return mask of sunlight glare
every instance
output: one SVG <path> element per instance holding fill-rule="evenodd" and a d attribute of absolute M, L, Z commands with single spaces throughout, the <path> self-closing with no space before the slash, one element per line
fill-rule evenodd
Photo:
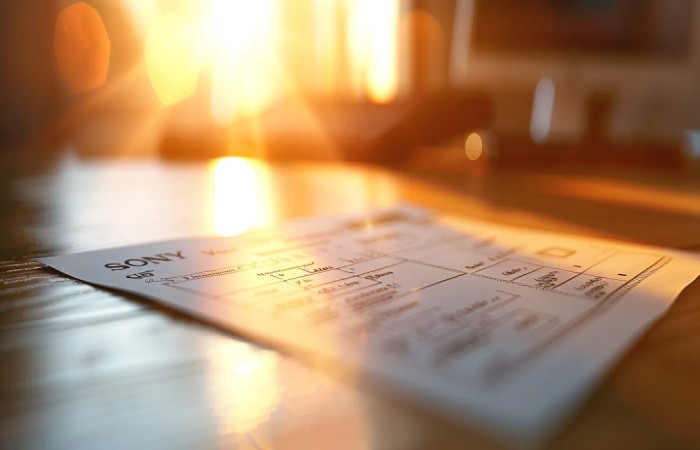
<path fill-rule="evenodd" d="M 339 1 L 313 0 L 313 19 L 314 33 L 313 31 L 315 81 L 317 90 L 325 95 L 331 96 L 338 87 L 340 76 L 341 39 L 338 30 L 340 25 L 339 20 L 342 9 Z"/>
<path fill-rule="evenodd" d="M 213 233 L 224 236 L 231 236 L 242 232 L 252 227 L 270 224 L 273 220 L 272 213 L 272 201 L 269 183 L 269 176 L 264 167 L 258 165 L 254 162 L 243 158 L 229 157 L 219 159 L 214 162 L 214 202 Z"/>
<path fill-rule="evenodd" d="M 371 0 L 346 0 L 347 38 L 346 36 L 350 87 L 355 95 L 363 95 L 365 90 L 366 74 L 368 61 L 367 57 L 371 43 L 367 29 L 367 21 L 371 16 L 372 12 L 371 8 L 372 4 Z"/>
<path fill-rule="evenodd" d="M 388 0 L 380 2 L 369 0 L 347 0 L 348 42 L 348 53 L 350 69 L 350 79 L 352 87 L 355 92 L 364 92 L 372 102 L 381 104 L 390 102 L 396 97 L 398 86 L 398 44 L 399 0 Z"/>
<path fill-rule="evenodd" d="M 170 13 L 157 17 L 148 29 L 145 48 L 145 61 L 149 79 L 158 98 L 165 105 L 173 104 L 182 100 L 195 92 L 201 63 L 200 47 L 196 29 L 189 23 L 175 14 Z"/>
<path fill-rule="evenodd" d="M 129 11 L 133 25 L 139 37 L 143 39 L 147 34 L 149 26 L 155 19 L 158 16 L 159 10 L 157 1 L 149 0 L 122 0 Z"/>
<path fill-rule="evenodd" d="M 396 96 L 398 85 L 398 34 L 399 0 L 386 0 L 379 2 L 374 2 L 372 13 L 370 17 L 371 42 L 368 69 L 368 96 L 372 102 L 382 104 L 392 101 Z"/>
<path fill-rule="evenodd" d="M 271 350 L 259 349 L 241 342 L 231 342 L 211 351 L 211 360 L 217 369 L 210 372 L 213 376 L 209 384 L 214 410 L 219 419 L 220 431 L 225 434 L 251 431 L 268 420 L 270 416 L 277 408 L 281 400 L 281 395 L 278 376 L 279 355 Z"/>
<path fill-rule="evenodd" d="M 226 0 L 215 0 L 212 5 L 211 13 L 205 21 L 205 28 L 207 32 L 207 46 L 212 49 L 211 86 L 211 114 L 217 123 L 225 125 L 238 116 L 252 116 L 258 114 L 266 109 L 281 96 L 281 85 L 276 78 L 277 60 L 279 56 L 277 41 L 277 34 L 279 26 L 277 12 L 279 6 L 277 0 L 257 0 L 253 2 Z"/>

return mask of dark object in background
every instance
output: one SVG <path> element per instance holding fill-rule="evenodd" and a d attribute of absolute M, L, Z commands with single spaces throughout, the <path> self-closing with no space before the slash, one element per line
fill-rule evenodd
<path fill-rule="evenodd" d="M 487 127 L 492 121 L 492 105 L 487 95 L 476 92 L 455 92 L 417 97 L 407 102 L 388 105 L 350 104 L 312 104 L 307 112 L 282 106 L 263 114 L 259 118 L 240 120 L 225 128 L 200 128 L 196 130 L 169 129 L 164 135 L 161 149 L 163 156 L 179 158 L 207 158 L 231 154 L 257 157 L 260 151 L 264 151 L 265 156 L 279 159 L 333 157 L 345 160 L 381 162 L 391 164 L 401 162 L 412 148 L 440 141 L 468 130 Z"/>
<path fill-rule="evenodd" d="M 10 144 L 28 140 L 34 135 L 35 131 L 57 116 L 61 108 L 61 99 L 53 57 L 52 42 L 54 21 L 57 11 L 53 3 L 42 0 L 25 0 L 21 1 L 0 1 L 0 144 L 4 144 L 2 150 Z"/>
<path fill-rule="evenodd" d="M 487 0 L 477 2 L 476 6 L 473 31 L 473 47 L 476 51 L 518 54 L 556 54 L 613 56 L 630 55 L 641 57 L 657 56 L 672 57 L 682 57 L 688 52 L 693 0 L 563 0 L 531 0 L 526 2 L 515 0 Z"/>

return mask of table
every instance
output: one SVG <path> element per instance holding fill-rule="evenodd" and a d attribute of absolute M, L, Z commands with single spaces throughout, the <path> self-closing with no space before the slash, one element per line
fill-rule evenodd
<path fill-rule="evenodd" d="M 474 432 L 356 380 L 334 377 L 320 361 L 299 359 L 222 332 L 134 296 L 93 287 L 39 266 L 32 257 L 188 236 L 237 233 L 251 227 L 300 216 L 344 213 L 408 202 L 455 214 L 537 229 L 581 234 L 700 251 L 700 180 L 693 174 L 572 168 L 430 172 L 324 162 L 269 162 L 241 159 L 188 162 L 154 158 L 100 159 L 66 153 L 5 156 L 1 163 L 0 313 L 0 448 L 251 448 L 320 449 L 491 448 L 496 445 Z M 700 279 L 686 289 L 668 313 L 615 366 L 578 414 L 550 443 L 551 448 L 699 448 L 700 442 Z"/>

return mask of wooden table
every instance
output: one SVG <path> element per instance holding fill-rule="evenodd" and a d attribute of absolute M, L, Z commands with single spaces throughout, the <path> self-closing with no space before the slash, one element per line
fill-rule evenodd
<path fill-rule="evenodd" d="M 136 297 L 79 283 L 30 261 L 33 257 L 187 236 L 238 232 L 250 227 L 299 216 L 342 213 L 408 202 L 462 215 L 545 230 L 562 231 L 700 251 L 700 180 L 690 174 L 611 171 L 539 170 L 480 170 L 447 174 L 407 172 L 336 163 L 267 163 L 241 159 L 207 162 L 168 162 L 155 159 L 82 159 L 69 153 L 50 157 L 5 157 L 1 168 L 0 299 L 0 448 L 252 448 L 326 449 L 489 448 L 494 445 L 474 433 L 373 388 L 331 376 L 313 360 L 299 360 L 214 329 Z M 551 442 L 551 448 L 700 448 L 700 281 L 696 280 L 657 324 L 617 364 L 574 419 Z"/>

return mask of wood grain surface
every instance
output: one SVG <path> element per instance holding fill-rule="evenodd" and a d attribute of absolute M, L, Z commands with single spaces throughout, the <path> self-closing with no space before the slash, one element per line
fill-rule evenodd
<path fill-rule="evenodd" d="M 141 299 L 78 282 L 31 261 L 34 257 L 172 238 L 236 232 L 294 217 L 352 212 L 409 202 L 456 214 L 537 229 L 613 238 L 700 252 L 700 181 L 691 174 L 577 170 L 524 170 L 435 173 L 412 172 L 336 163 L 267 163 L 244 159 L 204 162 L 172 162 L 155 159 L 101 160 L 62 154 L 54 157 L 3 159 L 0 175 L 0 448 L 154 448 L 331 449 L 490 448 L 496 445 L 480 436 L 479 430 L 468 430 L 372 387 L 336 376 L 315 360 L 296 358 L 219 331 Z M 672 307 L 614 367 L 577 414 L 548 445 L 552 448 L 700 448 L 700 281 L 694 281 Z"/>

